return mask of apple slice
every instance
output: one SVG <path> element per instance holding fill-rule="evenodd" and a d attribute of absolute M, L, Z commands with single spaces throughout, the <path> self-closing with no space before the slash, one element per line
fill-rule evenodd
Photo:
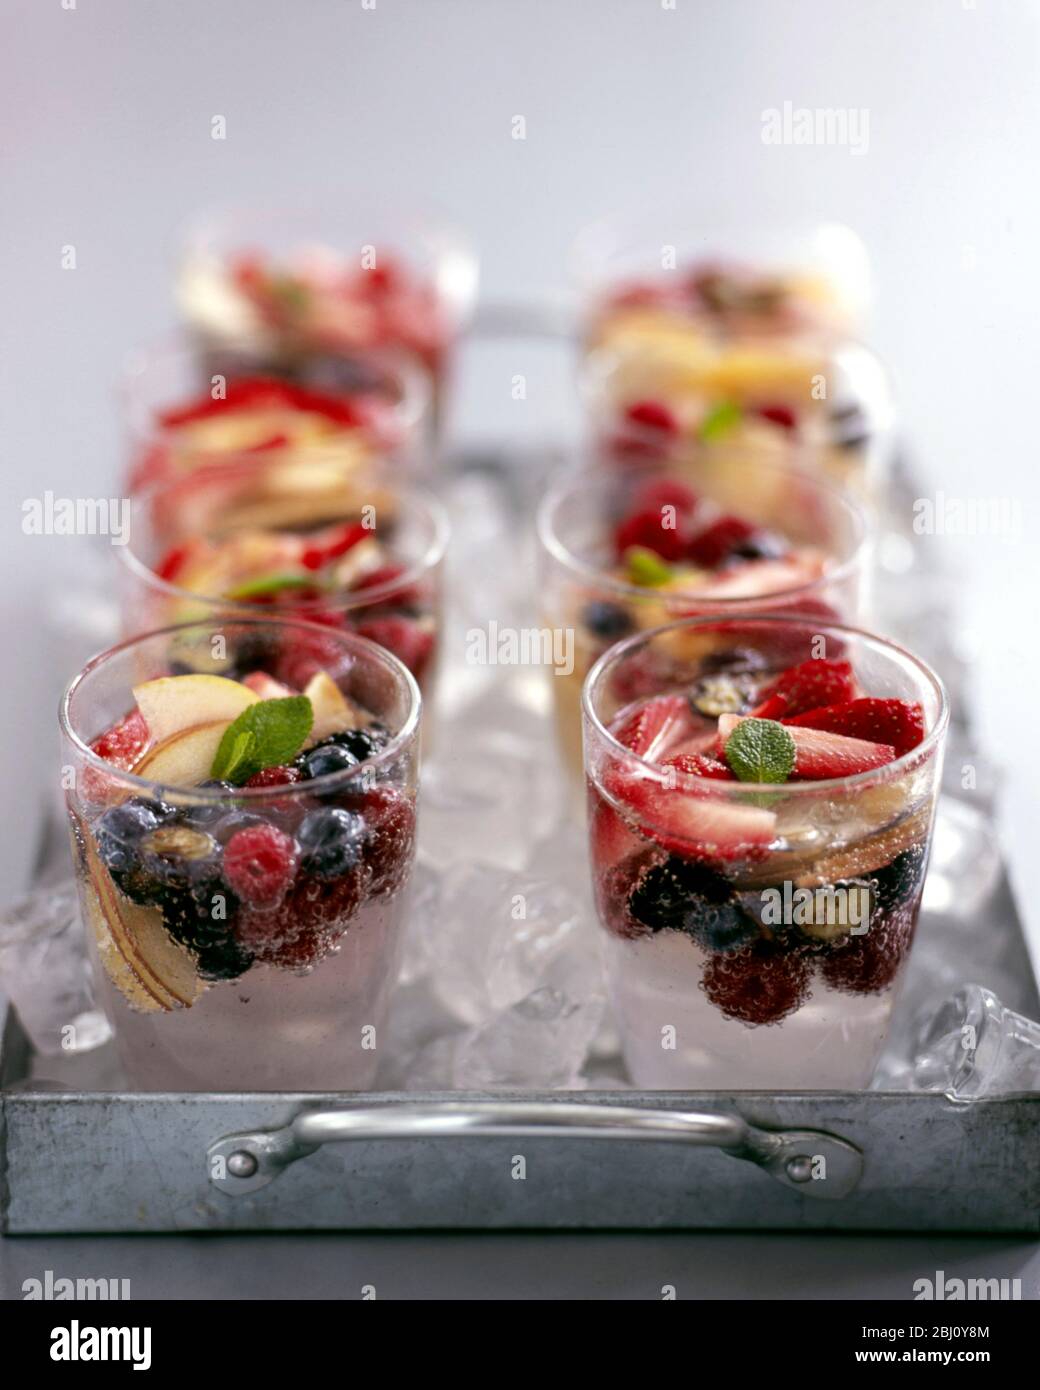
<path fill-rule="evenodd" d="M 119 893 L 97 854 L 92 835 L 76 817 L 73 838 L 86 879 L 87 914 L 105 971 L 133 1009 L 143 1012 L 169 1011 L 191 1007 L 205 989 L 189 952 L 168 934 L 158 909 L 136 905 Z"/>
<path fill-rule="evenodd" d="M 261 700 L 291 697 L 295 692 L 287 685 L 262 671 L 254 671 L 243 677 L 242 683 L 255 693 Z"/>
<path fill-rule="evenodd" d="M 161 744 L 180 732 L 199 726 L 221 722 L 225 724 L 232 722 L 247 706 L 257 702 L 260 696 L 246 685 L 226 677 L 206 674 L 188 674 L 155 679 L 134 687 L 133 693 L 154 743 Z"/>
<path fill-rule="evenodd" d="M 311 702 L 314 720 L 310 735 L 305 746 L 310 747 L 332 734 L 353 728 L 364 727 L 369 721 L 359 708 L 346 698 L 336 684 L 325 671 L 315 673 L 306 686 L 303 693 Z"/>
<path fill-rule="evenodd" d="M 151 748 L 133 768 L 134 774 L 171 787 L 195 787 L 209 778 L 214 759 L 221 740 L 231 721 L 225 720 L 182 730 Z"/>

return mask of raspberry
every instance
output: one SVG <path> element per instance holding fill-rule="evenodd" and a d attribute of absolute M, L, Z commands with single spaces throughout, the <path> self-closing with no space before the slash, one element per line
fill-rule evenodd
<path fill-rule="evenodd" d="M 415 813 L 412 803 L 404 794 L 390 786 L 376 786 L 360 798 L 357 807 L 367 826 L 368 831 L 365 843 L 364 860 L 372 874 L 371 895 L 390 895 L 406 881 L 411 865 L 414 851 Z"/>
<path fill-rule="evenodd" d="M 294 784 L 301 780 L 301 774 L 298 768 L 284 765 L 265 768 L 251 776 L 244 784 L 247 788 L 262 788 Z"/>
<path fill-rule="evenodd" d="M 381 566 L 360 576 L 351 587 L 351 593 L 364 592 L 391 584 L 400 579 L 406 572 L 406 566 L 394 564 Z M 380 598 L 379 603 L 405 608 L 418 609 L 429 603 L 431 597 L 423 585 L 416 584 L 411 586 L 395 588 Z"/>
<path fill-rule="evenodd" d="M 296 841 L 274 826 L 266 823 L 237 831 L 228 842 L 224 850 L 223 875 L 226 882 L 243 901 L 252 905 L 265 905 L 274 903 L 283 895 L 295 875 L 298 853 Z"/>
<path fill-rule="evenodd" d="M 755 535 L 756 528 L 740 518 L 724 515 L 697 535 L 685 548 L 684 555 L 697 566 L 707 569 L 715 569 L 735 550 L 744 545 Z"/>
<path fill-rule="evenodd" d="M 686 552 L 688 542 L 682 522 L 682 513 L 677 513 L 674 519 L 677 525 L 665 524 L 666 520 L 670 523 L 673 519 L 670 513 L 659 507 L 654 510 L 645 510 L 634 513 L 621 522 L 615 533 L 615 547 L 618 558 L 623 558 L 627 550 L 633 547 L 649 549 L 667 561 L 676 561 L 682 558 Z"/>
<path fill-rule="evenodd" d="M 406 666 L 420 682 L 434 650 L 435 642 L 434 634 L 408 618 L 399 615 L 371 618 L 358 624 L 357 630 L 358 634 L 386 648 Z"/>
<path fill-rule="evenodd" d="M 117 768 L 127 771 L 138 758 L 148 742 L 149 731 L 143 716 L 139 710 L 135 709 L 101 735 L 90 745 L 93 752 Z"/>
<path fill-rule="evenodd" d="M 286 636 L 274 667 L 274 677 L 295 690 L 302 690 L 313 676 L 323 670 L 331 671 L 344 661 L 345 653 L 343 644 L 332 635 L 326 636 L 319 633 L 294 632 Z M 315 614 L 308 614 L 309 619 L 331 626 L 325 617 Z"/>
<path fill-rule="evenodd" d="M 857 936 L 850 935 L 843 938 L 824 956 L 820 967 L 823 978 L 832 988 L 846 993 L 861 994 L 881 993 L 892 985 L 910 948 L 917 919 L 917 905 L 915 901 L 886 914 L 877 910 L 872 916 L 867 932 Z"/>
<path fill-rule="evenodd" d="M 806 955 L 765 940 L 760 940 L 748 947 L 714 955 L 705 964 L 701 986 L 710 1001 L 725 1015 L 751 1026 L 777 1023 L 798 1009 L 809 996 L 810 964 Z"/>

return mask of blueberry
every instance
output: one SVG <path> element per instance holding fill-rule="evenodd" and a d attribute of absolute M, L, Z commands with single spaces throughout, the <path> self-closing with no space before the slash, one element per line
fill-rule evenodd
<path fill-rule="evenodd" d="M 758 935 L 758 926 L 743 910 L 733 896 L 732 886 L 723 876 L 704 866 L 693 864 L 671 855 L 666 862 L 649 870 L 643 877 L 629 899 L 629 910 L 632 917 L 655 932 L 666 930 L 680 930 L 691 936 L 705 949 L 720 952 L 735 950 L 749 942 Z"/>
<path fill-rule="evenodd" d="M 215 838 L 204 830 L 179 821 L 159 826 L 142 837 L 138 847 L 139 860 L 142 870 L 161 884 L 174 884 L 197 885 L 207 883 L 219 874 L 220 848 Z"/>
<path fill-rule="evenodd" d="M 334 879 L 354 868 L 360 859 L 367 836 L 367 828 L 363 819 L 359 814 L 338 808 L 325 808 L 308 813 L 300 824 L 296 834 L 304 850 L 302 869 L 320 879 Z"/>
<path fill-rule="evenodd" d="M 787 542 L 780 536 L 763 528 L 754 532 L 744 540 L 734 545 L 728 552 L 721 568 L 726 569 L 754 560 L 763 559 L 778 559 L 785 555 L 790 548 Z"/>
<path fill-rule="evenodd" d="M 345 746 L 337 743 L 325 743 L 312 748 L 298 759 L 296 764 L 300 769 L 305 779 L 313 779 L 348 770 L 358 765 L 360 759 Z"/>
<path fill-rule="evenodd" d="M 137 798 L 106 810 L 95 825 L 95 835 L 100 857 L 111 873 L 127 872 L 137 864 L 139 843 L 145 835 L 159 828 L 162 820 L 156 809 L 160 804 Z"/>
<path fill-rule="evenodd" d="M 607 601 L 593 600 L 586 605 L 582 612 L 582 621 L 587 630 L 599 638 L 612 641 L 619 639 L 632 631 L 633 624 L 630 615 L 623 607 Z"/>

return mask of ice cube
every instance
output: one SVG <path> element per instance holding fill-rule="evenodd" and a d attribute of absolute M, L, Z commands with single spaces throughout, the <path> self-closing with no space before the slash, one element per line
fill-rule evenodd
<path fill-rule="evenodd" d="M 88 1051 L 107 1042 L 112 1031 L 96 1004 L 75 882 L 69 880 L 37 890 L 0 912 L 0 987 L 12 1003 L 37 1052 L 46 1055 Z"/>
<path fill-rule="evenodd" d="M 966 1101 L 985 1096 L 1040 1090 L 1040 1024 L 1004 1006 L 992 991 L 972 984 L 963 987 L 920 1021 L 913 1063 L 912 1082 L 915 1090 L 942 1091 L 953 1101 Z"/>
<path fill-rule="evenodd" d="M 543 985 L 462 1038 L 455 1049 L 453 1083 L 463 1089 L 529 1088 L 534 1089 L 572 1089 L 576 1086 L 601 1018 L 604 1002 L 602 994 L 588 992 L 585 980 L 577 979 L 575 994 L 551 985 Z"/>

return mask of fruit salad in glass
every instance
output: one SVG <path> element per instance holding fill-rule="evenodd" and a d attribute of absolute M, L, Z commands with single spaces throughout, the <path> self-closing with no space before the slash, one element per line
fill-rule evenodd
<path fill-rule="evenodd" d="M 583 702 L 591 868 L 599 918 L 604 931 L 610 987 L 628 1068 L 636 1085 L 655 1089 L 858 1089 L 870 1083 L 915 933 L 929 850 L 948 716 L 945 693 L 937 677 L 909 652 L 863 631 L 789 616 L 757 614 L 731 619 L 694 618 L 630 638 L 608 651 L 588 676 Z"/>
<path fill-rule="evenodd" d="M 823 468 L 839 481 L 871 494 L 883 480 L 890 409 L 885 376 L 875 358 L 855 341 L 866 300 L 868 274 L 864 247 L 848 228 L 771 229 L 766 218 L 750 227 L 701 235 L 702 216 L 691 210 L 656 210 L 636 221 L 597 224 L 583 233 L 575 247 L 575 263 L 585 300 L 583 393 L 597 439 L 607 447 L 606 456 L 628 457 L 634 452 L 662 450 L 677 443 L 704 448 L 721 445 L 772 460 Z"/>
<path fill-rule="evenodd" d="M 130 1086 L 146 1090 L 338 1090 L 371 1085 L 387 1002 L 398 972 L 404 928 L 405 892 L 414 856 L 415 794 L 420 697 L 412 676 L 389 654 L 363 638 L 295 621 L 258 620 L 181 626 L 135 639 L 94 658 L 70 686 L 62 702 L 63 776 L 78 885 L 96 971 Z"/>
<path fill-rule="evenodd" d="M 401 487 L 379 474 L 359 473 L 337 461 L 303 457 L 242 460 L 158 484 L 132 498 L 129 542 L 119 549 L 123 631 L 128 635 L 216 614 L 288 613 L 376 641 L 400 658 L 427 692 L 433 683 L 438 644 L 441 572 L 448 527 L 439 503 L 421 490 Z"/>
<path fill-rule="evenodd" d="M 699 460 L 618 469 L 595 468 L 574 472 L 547 495 L 539 512 L 540 588 L 544 624 L 572 641 L 571 669 L 553 668 L 551 684 L 563 753 L 577 780 L 581 770 L 581 686 L 589 670 L 606 649 L 623 638 L 692 614 L 738 614 L 749 609 L 814 614 L 823 622 L 856 617 L 864 600 L 866 527 L 862 512 L 850 497 L 816 475 L 729 458 L 716 469 Z"/>
<path fill-rule="evenodd" d="M 167 479 L 224 462 L 294 458 L 330 459 L 362 471 L 379 459 L 407 477 L 417 477 L 431 470 L 430 390 L 427 377 L 402 354 L 372 353 L 359 363 L 353 377 L 325 390 L 262 374 L 203 376 L 194 351 L 179 337 L 134 355 L 127 369 L 122 391 L 129 457 L 127 479 L 129 492 L 139 491 Z"/>
<path fill-rule="evenodd" d="M 393 348 L 407 352 L 429 372 L 437 391 L 443 385 L 451 350 L 473 307 L 477 277 L 476 260 L 459 234 L 389 213 L 367 213 L 362 209 L 296 209 L 284 212 L 238 210 L 203 218 L 187 234 L 177 292 L 182 313 L 197 342 L 207 376 L 212 372 L 262 372 L 332 389 L 351 379 L 357 363 L 374 350 Z"/>

